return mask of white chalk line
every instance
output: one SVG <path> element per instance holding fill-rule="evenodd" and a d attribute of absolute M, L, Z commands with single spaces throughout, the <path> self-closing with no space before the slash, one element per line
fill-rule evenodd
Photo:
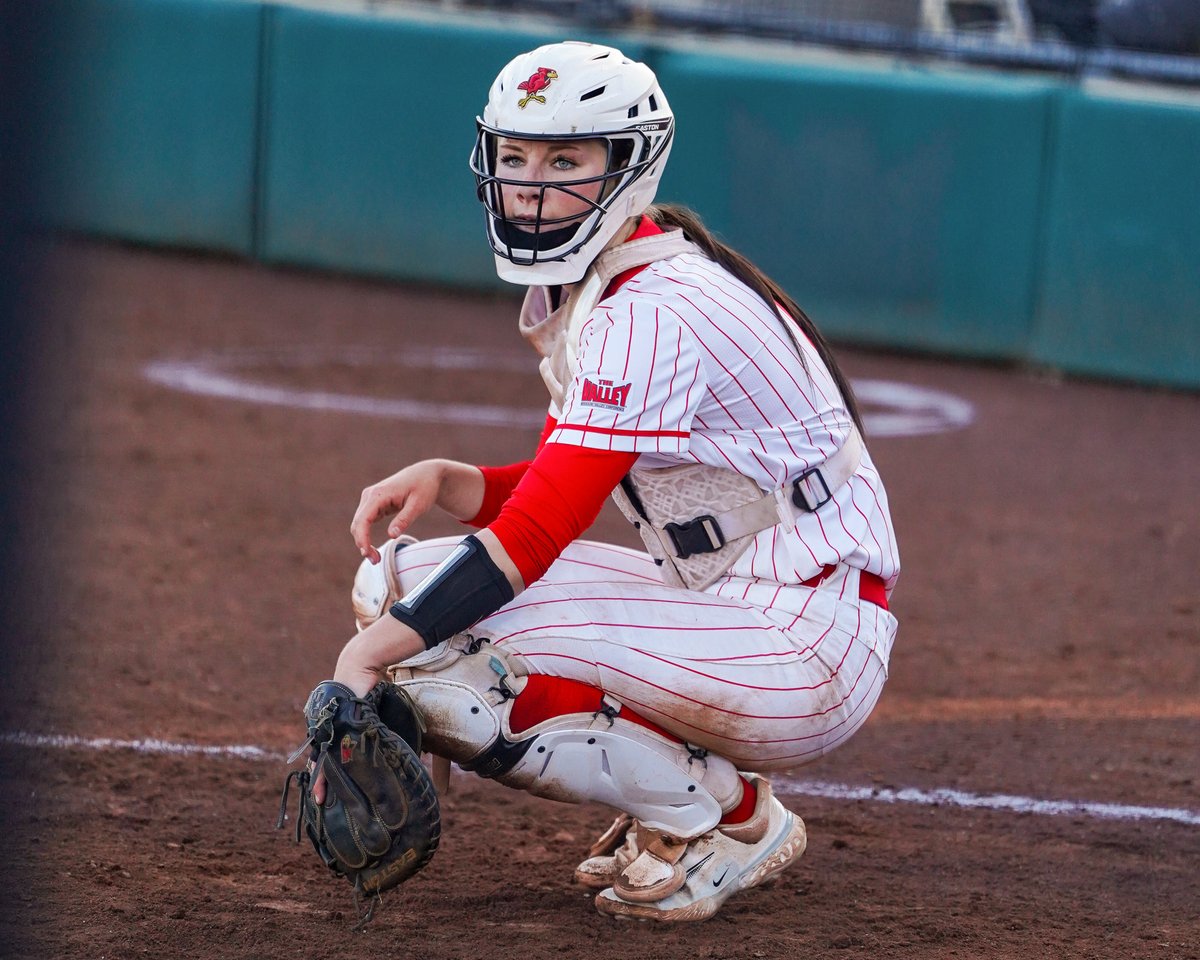
<path fill-rule="evenodd" d="M 777 782 L 787 786 L 787 792 L 828 799 L 873 801 L 883 803 L 913 803 L 928 806 L 945 806 L 1050 816 L 1083 817 L 1110 820 L 1168 820 L 1200 827 L 1200 812 L 1186 809 L 1089 802 L 1039 799 L 1014 795 L 983 795 L 947 788 L 934 789 L 857 787 L 837 783 L 779 778 Z"/>
<path fill-rule="evenodd" d="M 782 793 L 829 799 L 972 809 L 1038 815 L 1125 821 L 1166 820 L 1192 826 L 1200 826 L 1200 811 L 1179 808 L 1043 799 L 1001 794 L 978 794 L 947 788 L 926 790 L 911 788 L 864 787 L 776 775 L 772 779 Z M 285 763 L 287 754 L 251 745 L 204 745 L 153 739 L 119 739 L 8 732 L 0 734 L 0 742 L 19 746 L 93 750 L 125 750 L 152 755 L 224 757 L 234 759 Z"/>
<path fill-rule="evenodd" d="M 0 743 L 31 747 L 46 747 L 102 751 L 109 750 L 126 750 L 146 754 L 185 756 L 206 756 L 265 761 L 285 761 L 288 755 L 251 745 L 208 745 L 174 742 L 155 738 L 130 740 L 106 738 L 89 738 L 67 735 L 48 735 L 23 732 L 5 732 L 0 735 Z"/>
<path fill-rule="evenodd" d="M 385 366 L 396 371 L 418 369 L 454 372 L 531 372 L 534 368 L 531 355 L 469 348 L 433 347 L 408 347 L 393 354 L 378 350 L 301 347 L 227 351 L 185 359 L 152 361 L 143 368 L 144 377 L 157 384 L 185 393 L 305 410 L 346 413 L 411 421 L 496 427 L 537 428 L 544 424 L 545 410 L 484 404 L 445 404 L 402 398 L 385 398 L 274 385 L 251 379 L 246 372 L 266 365 L 294 369 L 339 365 L 358 369 Z M 881 380 L 855 380 L 852 386 L 865 408 L 864 418 L 869 434 L 880 437 L 919 436 L 967 427 L 974 419 L 973 405 L 962 399 L 930 388 Z"/>

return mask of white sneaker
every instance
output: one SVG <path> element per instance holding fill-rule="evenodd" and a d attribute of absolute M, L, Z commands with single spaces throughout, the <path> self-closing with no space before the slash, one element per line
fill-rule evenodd
<path fill-rule="evenodd" d="M 768 781 L 755 777 L 757 800 L 753 816 L 743 823 L 717 828 L 685 844 L 672 843 L 669 838 L 642 836 L 642 848 L 635 860 L 623 869 L 611 887 L 596 895 L 595 903 L 599 912 L 619 918 L 650 919 L 667 922 L 700 921 L 711 917 L 731 894 L 757 886 L 779 873 L 803 854 L 807 840 L 803 821 L 785 808 L 772 794 Z"/>
<path fill-rule="evenodd" d="M 595 889 L 602 889 L 611 886 L 624 868 L 638 856 L 637 839 L 637 821 L 626 814 L 620 814 L 609 828 L 597 840 L 588 851 L 588 856 L 575 870 L 575 880 L 585 886 Z"/>

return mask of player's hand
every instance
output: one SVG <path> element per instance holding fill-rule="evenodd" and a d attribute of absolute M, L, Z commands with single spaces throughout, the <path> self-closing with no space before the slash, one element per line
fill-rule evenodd
<path fill-rule="evenodd" d="M 386 679 L 388 665 L 402 662 L 423 651 L 425 647 L 423 640 L 412 628 L 389 616 L 384 616 L 351 639 L 344 647 L 339 656 L 332 679 L 350 688 L 356 697 L 365 697 L 379 681 Z M 313 796 L 318 804 L 323 803 L 325 792 L 324 776 L 319 774 L 312 784 Z"/>
<path fill-rule="evenodd" d="M 386 517 L 393 517 L 388 526 L 388 537 L 395 538 L 404 533 L 416 519 L 428 511 L 437 501 L 443 477 L 443 461 L 427 460 L 412 465 L 383 480 L 364 489 L 350 527 L 352 537 L 361 554 L 373 563 L 380 562 L 380 555 L 372 544 L 371 529 L 375 522 Z"/>
<path fill-rule="evenodd" d="M 378 681 L 383 678 L 381 673 L 361 663 L 352 655 L 348 656 L 345 649 L 338 662 L 333 679 L 348 686 L 356 696 L 362 697 L 373 688 Z M 325 797 L 325 778 L 323 772 L 317 774 L 312 783 L 313 796 L 318 805 L 323 805 Z M 310 760 L 309 766 L 310 774 L 315 767 Z"/>

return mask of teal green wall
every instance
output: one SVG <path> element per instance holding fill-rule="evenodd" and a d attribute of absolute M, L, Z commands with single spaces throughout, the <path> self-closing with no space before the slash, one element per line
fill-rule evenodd
<path fill-rule="evenodd" d="M 1032 356 L 1041 361 L 1081 372 L 1180 385 L 1200 386 L 1200 108 L 1166 104 L 1133 103 L 1065 90 L 1058 97 L 1053 157 L 1048 173 L 1050 190 Z"/>
<path fill-rule="evenodd" d="M 790 290 L 830 335 L 887 344 L 1004 356 L 1018 356 L 1028 339 L 1036 269 L 1036 243 L 1042 163 L 1052 85 L 1046 82 L 979 76 L 953 78 L 912 70 L 867 71 L 809 67 L 667 53 L 655 65 L 678 118 L 679 133 L 662 192 L 697 206 L 710 223 Z"/>
<path fill-rule="evenodd" d="M 537 45 L 545 39 L 521 34 L 501 44 L 488 32 L 277 7 L 273 12 L 268 74 L 270 78 L 265 144 L 262 256 L 270 261 L 325 266 L 440 282 L 477 284 L 494 274 L 491 255 L 482 236 L 483 218 L 467 163 L 474 136 L 474 117 L 480 112 L 492 79 L 508 59 L 508 51 Z"/>
<path fill-rule="evenodd" d="M 46 0 L 53 13 L 39 63 L 42 103 L 35 132 L 41 171 L 40 194 L 45 217 L 52 225 L 149 242 L 251 254 L 256 181 L 255 158 L 263 7 L 240 0 Z"/>
<path fill-rule="evenodd" d="M 684 52 L 627 38 L 583 33 L 580 38 L 610 41 L 656 68 L 678 117 L 678 136 L 659 198 L 685 202 L 789 289 L 831 336 L 846 341 L 1051 364 L 1075 372 L 1200 388 L 1200 105 L 1110 99 L 1059 81 L 954 69 L 825 66 Z M 249 0 L 48 0 L 56 10 L 55 29 L 47 36 L 40 132 L 46 220 L 58 227 L 173 246 L 230 251 L 267 261 L 474 287 L 498 287 L 467 162 L 477 116 L 496 71 L 515 53 L 560 36 L 375 12 L 293 7 Z"/>
<path fill-rule="evenodd" d="M 276 6 L 271 12 L 266 98 L 260 255 L 268 260 L 470 286 L 499 286 L 468 161 L 475 134 L 474 118 L 482 112 L 492 80 L 513 54 L 560 38 L 553 34 L 516 33 Z M 644 51 L 634 44 L 627 52 L 636 57 Z"/>

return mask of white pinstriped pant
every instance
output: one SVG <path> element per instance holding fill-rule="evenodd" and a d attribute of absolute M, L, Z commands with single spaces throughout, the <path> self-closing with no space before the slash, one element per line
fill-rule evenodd
<path fill-rule="evenodd" d="M 817 588 L 725 580 L 703 594 L 663 585 L 651 557 L 638 551 L 582 539 L 570 544 L 541 580 L 469 631 L 522 660 L 529 672 L 564 677 L 595 686 L 682 739 L 730 759 L 742 770 L 794 768 L 830 752 L 850 737 L 871 713 L 884 683 L 897 621 L 888 611 L 858 598 L 858 570 L 842 565 Z M 403 591 L 413 589 L 461 540 L 450 536 L 407 546 L 395 554 Z"/>

